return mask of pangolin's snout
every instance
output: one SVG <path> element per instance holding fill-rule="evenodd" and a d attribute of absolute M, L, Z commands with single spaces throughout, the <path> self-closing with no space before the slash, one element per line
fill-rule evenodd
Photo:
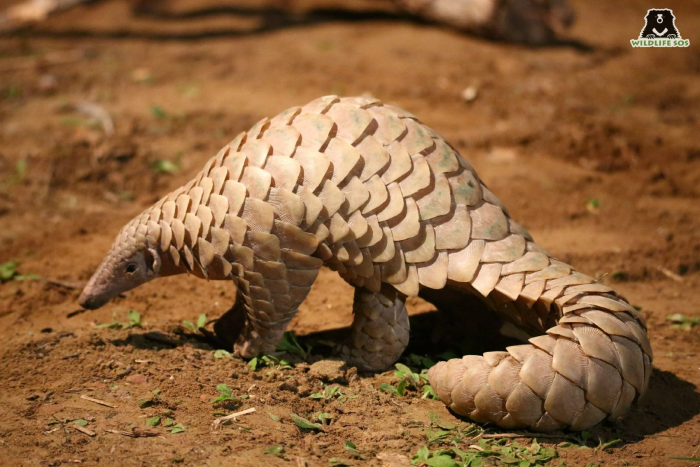
<path fill-rule="evenodd" d="M 101 307 L 106 304 L 109 300 L 101 297 L 97 297 L 93 296 L 85 291 L 83 291 L 79 298 L 79 305 L 86 309 L 93 310 Z"/>

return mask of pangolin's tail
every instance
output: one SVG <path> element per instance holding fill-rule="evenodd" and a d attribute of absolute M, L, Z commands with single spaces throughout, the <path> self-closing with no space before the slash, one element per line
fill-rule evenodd
<path fill-rule="evenodd" d="M 501 267 L 501 276 L 510 275 L 513 283 L 510 289 L 503 281 L 486 299 L 493 308 L 532 335 L 547 333 L 530 339 L 530 344 L 508 347 L 506 352 L 489 352 L 481 356 L 468 356 L 439 363 L 429 370 L 428 375 L 431 385 L 444 403 L 456 413 L 483 423 L 491 422 L 505 428 L 528 428 L 540 431 L 562 429 L 583 430 L 609 418 L 614 419 L 622 415 L 646 391 L 652 368 L 652 353 L 643 318 L 625 299 L 607 287 L 555 260 L 545 251 L 530 243 L 525 256 Z"/>

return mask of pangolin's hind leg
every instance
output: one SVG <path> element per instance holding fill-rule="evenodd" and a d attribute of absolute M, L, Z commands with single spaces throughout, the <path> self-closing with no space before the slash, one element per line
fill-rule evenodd
<path fill-rule="evenodd" d="M 390 286 L 384 284 L 379 292 L 375 293 L 363 288 L 357 288 L 355 292 L 353 308 L 354 317 L 351 334 L 348 340 L 340 346 L 340 357 L 361 370 L 369 371 L 382 370 L 388 367 L 398 360 L 408 343 L 409 337 L 409 320 L 404 301 L 405 297 Z"/>

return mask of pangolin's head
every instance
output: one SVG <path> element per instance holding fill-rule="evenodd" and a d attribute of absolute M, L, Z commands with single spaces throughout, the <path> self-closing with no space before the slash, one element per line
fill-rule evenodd
<path fill-rule="evenodd" d="M 79 299 L 79 304 L 83 307 L 89 309 L 96 309 L 104 305 L 113 298 L 124 292 L 139 286 L 160 276 L 162 263 L 160 255 L 156 248 L 150 246 L 145 232 L 128 224 L 120 233 L 109 252 L 84 289 Z"/>

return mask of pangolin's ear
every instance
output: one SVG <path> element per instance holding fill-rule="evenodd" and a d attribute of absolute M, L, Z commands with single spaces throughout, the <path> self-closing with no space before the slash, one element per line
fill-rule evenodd
<path fill-rule="evenodd" d="M 144 251 L 145 262 L 147 267 L 150 272 L 154 274 L 158 274 L 160 270 L 161 266 L 161 261 L 160 256 L 155 249 L 149 248 Z"/>

